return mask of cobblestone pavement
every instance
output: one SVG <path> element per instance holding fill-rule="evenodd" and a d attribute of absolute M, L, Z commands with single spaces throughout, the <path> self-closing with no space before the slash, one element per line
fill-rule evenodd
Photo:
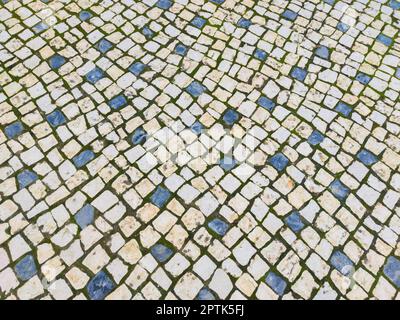
<path fill-rule="evenodd" d="M 320 1 L 142 0 L 0 0 L 0 299 L 400 299 L 400 172 L 400 4 L 399 0 Z"/>

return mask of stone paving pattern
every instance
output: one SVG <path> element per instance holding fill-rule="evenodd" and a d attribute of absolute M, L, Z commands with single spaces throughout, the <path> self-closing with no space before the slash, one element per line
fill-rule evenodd
<path fill-rule="evenodd" d="M 319 1 L 149 0 L 144 1 L 124 0 L 0 0 L 0 299 L 400 299 L 400 170 L 400 2 L 396 0 Z"/>

